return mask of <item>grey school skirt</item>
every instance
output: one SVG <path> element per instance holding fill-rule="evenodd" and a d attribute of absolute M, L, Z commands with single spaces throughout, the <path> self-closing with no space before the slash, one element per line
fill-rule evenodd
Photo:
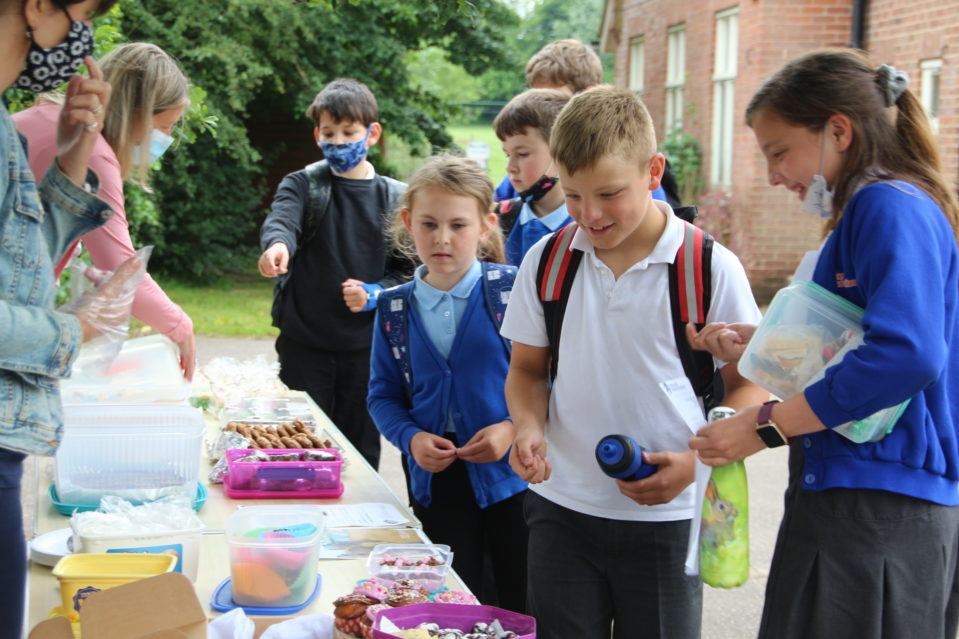
<path fill-rule="evenodd" d="M 790 481 L 785 496 L 785 507 L 769 575 L 759 635 L 760 639 L 956 639 L 959 616 L 959 578 L 956 561 L 959 554 L 959 507 L 948 507 L 894 493 L 876 490 L 834 489 L 818 492 L 799 489 L 803 458 L 802 450 L 797 441 L 790 449 Z"/>

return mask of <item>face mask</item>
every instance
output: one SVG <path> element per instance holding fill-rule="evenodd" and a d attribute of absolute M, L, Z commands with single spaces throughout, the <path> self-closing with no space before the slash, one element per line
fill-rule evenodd
<path fill-rule="evenodd" d="M 826 140 L 826 135 L 824 130 L 822 145 L 819 172 L 813 176 L 811 183 L 807 189 L 806 195 L 802 203 L 801 210 L 824 219 L 830 219 L 832 215 L 832 208 L 833 194 L 828 188 L 827 182 L 822 173 L 824 163 Z"/>
<path fill-rule="evenodd" d="M 527 189 L 516 194 L 524 203 L 531 203 L 539 200 L 547 194 L 558 182 L 558 177 L 551 177 L 547 175 L 543 175 L 539 180 Z M 547 169 L 547 174 L 552 165 L 552 163 Z"/>
<path fill-rule="evenodd" d="M 173 141 L 172 137 L 157 129 L 153 129 L 150 136 L 148 164 L 152 164 L 158 160 L 162 155 L 171 145 Z M 143 163 L 142 156 L 143 152 L 142 145 L 138 144 L 131 149 L 131 159 L 135 165 L 140 165 Z"/>
<path fill-rule="evenodd" d="M 38 93 L 55 89 L 70 79 L 83 62 L 84 57 L 92 53 L 94 42 L 92 26 L 71 19 L 71 27 L 64 41 L 50 49 L 41 48 L 31 37 L 31 43 L 24 68 L 18 77 L 15 84 L 16 88 Z"/>
<path fill-rule="evenodd" d="M 366 134 L 363 139 L 353 142 L 338 144 L 333 144 L 325 142 L 320 142 L 320 147 L 331 168 L 338 173 L 344 173 L 355 167 L 363 160 L 366 155 L 367 149 L 365 144 L 370 134 L 371 127 L 368 127 Z"/>

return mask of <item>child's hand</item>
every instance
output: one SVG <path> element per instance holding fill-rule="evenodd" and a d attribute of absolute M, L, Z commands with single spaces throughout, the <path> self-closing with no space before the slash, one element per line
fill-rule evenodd
<path fill-rule="evenodd" d="M 756 326 L 751 324 L 739 323 L 726 324 L 721 322 L 707 324 L 702 330 L 698 331 L 692 323 L 686 325 L 687 338 L 693 349 L 707 351 L 722 362 L 735 362 L 739 360 L 755 330 Z"/>
<path fill-rule="evenodd" d="M 262 276 L 271 278 L 287 273 L 289 258 L 289 252 L 287 246 L 281 242 L 277 242 L 269 247 L 260 257 L 258 263 L 259 271 Z"/>
<path fill-rule="evenodd" d="M 549 479 L 551 472 L 551 465 L 547 458 L 547 446 L 542 428 L 522 428 L 518 432 L 510 452 L 509 463 L 516 474 L 526 481 L 535 484 Z"/>
<path fill-rule="evenodd" d="M 693 482 L 695 470 L 695 455 L 688 451 L 683 453 L 671 452 L 644 452 L 644 462 L 660 467 L 653 475 L 641 480 L 628 482 L 621 480 L 615 480 L 622 494 L 642 505 L 653 505 L 669 503 Z"/>
<path fill-rule="evenodd" d="M 755 406 L 740 410 L 737 414 L 728 418 L 715 421 L 704 426 L 689 441 L 689 447 L 698 453 L 700 460 L 705 464 L 711 466 L 720 466 L 740 460 L 765 448 L 763 441 L 756 433 L 756 421 L 758 417 L 759 407 Z"/>
<path fill-rule="evenodd" d="M 368 302 L 369 296 L 364 288 L 361 286 L 364 282 L 351 278 L 342 282 L 343 297 L 347 307 L 351 312 L 356 313 L 361 312 Z"/>
<path fill-rule="evenodd" d="M 512 421 L 505 420 L 481 429 L 463 446 L 456 450 L 457 456 L 465 461 L 476 463 L 483 463 L 500 461 L 506 454 L 513 442 L 515 432 Z"/>
<path fill-rule="evenodd" d="M 456 450 L 452 441 L 424 431 L 414 435 L 410 443 L 410 450 L 417 464 L 426 471 L 436 473 L 445 470 L 456 458 Z"/>

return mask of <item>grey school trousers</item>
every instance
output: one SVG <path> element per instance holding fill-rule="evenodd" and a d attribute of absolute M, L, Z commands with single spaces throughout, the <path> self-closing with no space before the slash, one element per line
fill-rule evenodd
<path fill-rule="evenodd" d="M 529 533 L 527 608 L 537 618 L 537 639 L 697 639 L 700 635 L 702 600 L 702 581 L 697 577 L 686 577 L 684 567 L 690 520 L 662 522 L 635 522 L 598 518 L 561 507 L 531 491 L 527 491 L 525 510 Z"/>

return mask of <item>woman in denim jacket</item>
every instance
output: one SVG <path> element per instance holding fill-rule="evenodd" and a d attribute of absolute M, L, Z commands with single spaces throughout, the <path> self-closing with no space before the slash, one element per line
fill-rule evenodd
<path fill-rule="evenodd" d="M 51 90 L 69 79 L 66 104 L 58 124 L 60 153 L 57 162 L 38 186 L 29 168 L 25 143 L 16 131 L 5 105 L 0 105 L 0 158 L 5 163 L 0 172 L 0 277 L 0 550 L 0 637 L 20 637 L 24 600 L 26 557 L 19 492 L 24 454 L 51 455 L 55 450 L 61 431 L 61 408 L 57 380 L 67 376 L 81 342 L 96 335 L 100 320 L 91 306 L 73 316 L 53 311 L 54 292 L 52 264 L 75 238 L 103 224 L 113 212 L 96 196 L 97 178 L 87 167 L 91 150 L 98 135 L 110 90 L 90 55 L 93 43 L 92 20 L 94 12 L 107 10 L 116 0 L 0 0 L 0 92 L 12 86 L 35 92 Z M 86 62 L 91 78 L 73 76 L 82 62 Z"/>

